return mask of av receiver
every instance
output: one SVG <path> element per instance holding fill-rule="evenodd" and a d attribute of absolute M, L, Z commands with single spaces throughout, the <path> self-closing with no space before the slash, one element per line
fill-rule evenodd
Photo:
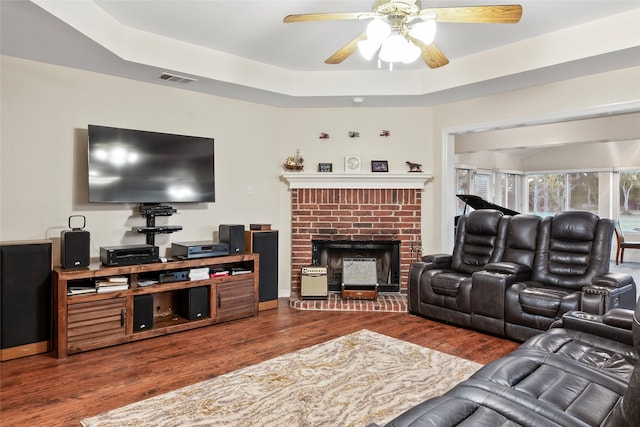
<path fill-rule="evenodd" d="M 219 243 L 211 241 L 198 241 L 194 242 L 172 243 L 172 255 L 177 258 L 186 259 L 190 259 L 210 257 L 225 256 L 230 254 L 229 247 L 229 243 Z"/>
<path fill-rule="evenodd" d="M 156 246 L 148 244 L 142 244 L 138 245 L 128 245 L 118 246 L 100 247 L 100 258 L 102 263 L 106 266 L 121 266 L 159 262 L 159 248 Z"/>

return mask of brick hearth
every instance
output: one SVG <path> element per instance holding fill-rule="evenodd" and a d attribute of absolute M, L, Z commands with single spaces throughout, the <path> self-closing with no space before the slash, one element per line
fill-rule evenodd
<path fill-rule="evenodd" d="M 301 268 L 311 263 L 311 240 L 358 240 L 363 241 L 386 240 L 395 240 L 400 241 L 401 290 L 406 290 L 409 265 L 417 256 L 421 234 L 421 205 L 422 189 L 357 188 L 353 189 L 335 188 L 297 188 L 291 190 L 292 216 L 292 242 L 291 247 L 292 253 L 291 290 L 292 294 L 299 294 L 301 286 Z"/>

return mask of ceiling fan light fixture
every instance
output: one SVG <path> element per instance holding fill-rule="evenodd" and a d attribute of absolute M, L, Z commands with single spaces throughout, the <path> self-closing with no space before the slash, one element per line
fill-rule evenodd
<path fill-rule="evenodd" d="M 415 45 L 401 35 L 399 34 L 393 34 L 386 39 L 382 44 L 380 49 L 379 58 L 383 61 L 392 63 L 397 62 L 410 63 L 416 60 L 420 56 L 421 50 Z"/>
<path fill-rule="evenodd" d="M 436 32 L 436 22 L 432 19 L 430 19 L 425 21 L 419 22 L 413 25 L 410 31 L 410 35 L 415 38 L 418 39 L 427 45 L 431 44 L 434 40 Z"/>
<path fill-rule="evenodd" d="M 367 39 L 379 44 L 383 42 L 391 33 L 391 28 L 389 24 L 383 20 L 379 19 L 373 19 L 367 26 L 366 33 L 367 35 Z"/>
<path fill-rule="evenodd" d="M 363 57 L 368 61 L 371 60 L 380 47 L 380 43 L 372 40 L 366 39 L 368 40 L 363 40 L 358 42 L 358 49 Z"/>
<path fill-rule="evenodd" d="M 402 63 L 409 64 L 415 61 L 420 57 L 421 53 L 421 49 L 417 46 L 411 42 L 407 40 L 405 50 L 403 53 L 403 58 Z"/>

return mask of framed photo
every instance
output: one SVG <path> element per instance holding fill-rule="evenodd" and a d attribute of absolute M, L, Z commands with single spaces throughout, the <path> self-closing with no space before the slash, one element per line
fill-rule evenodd
<path fill-rule="evenodd" d="M 371 163 L 371 171 L 374 172 L 387 172 L 389 171 L 388 166 L 388 161 L 384 160 L 372 160 Z"/>
<path fill-rule="evenodd" d="M 333 170 L 333 164 L 331 163 L 318 163 L 318 172 L 332 172 Z"/>

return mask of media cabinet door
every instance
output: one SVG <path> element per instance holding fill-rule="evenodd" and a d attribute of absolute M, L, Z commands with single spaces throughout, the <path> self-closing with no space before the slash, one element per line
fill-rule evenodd
<path fill-rule="evenodd" d="M 104 300 L 72 304 L 68 304 L 68 316 L 67 345 L 69 354 L 100 348 L 124 342 L 127 311 L 126 310 L 126 298 L 121 297 Z"/>
<path fill-rule="evenodd" d="M 255 288 L 253 279 L 237 281 L 216 284 L 216 320 L 221 322 L 243 318 L 257 315 L 255 300 L 256 298 Z"/>

